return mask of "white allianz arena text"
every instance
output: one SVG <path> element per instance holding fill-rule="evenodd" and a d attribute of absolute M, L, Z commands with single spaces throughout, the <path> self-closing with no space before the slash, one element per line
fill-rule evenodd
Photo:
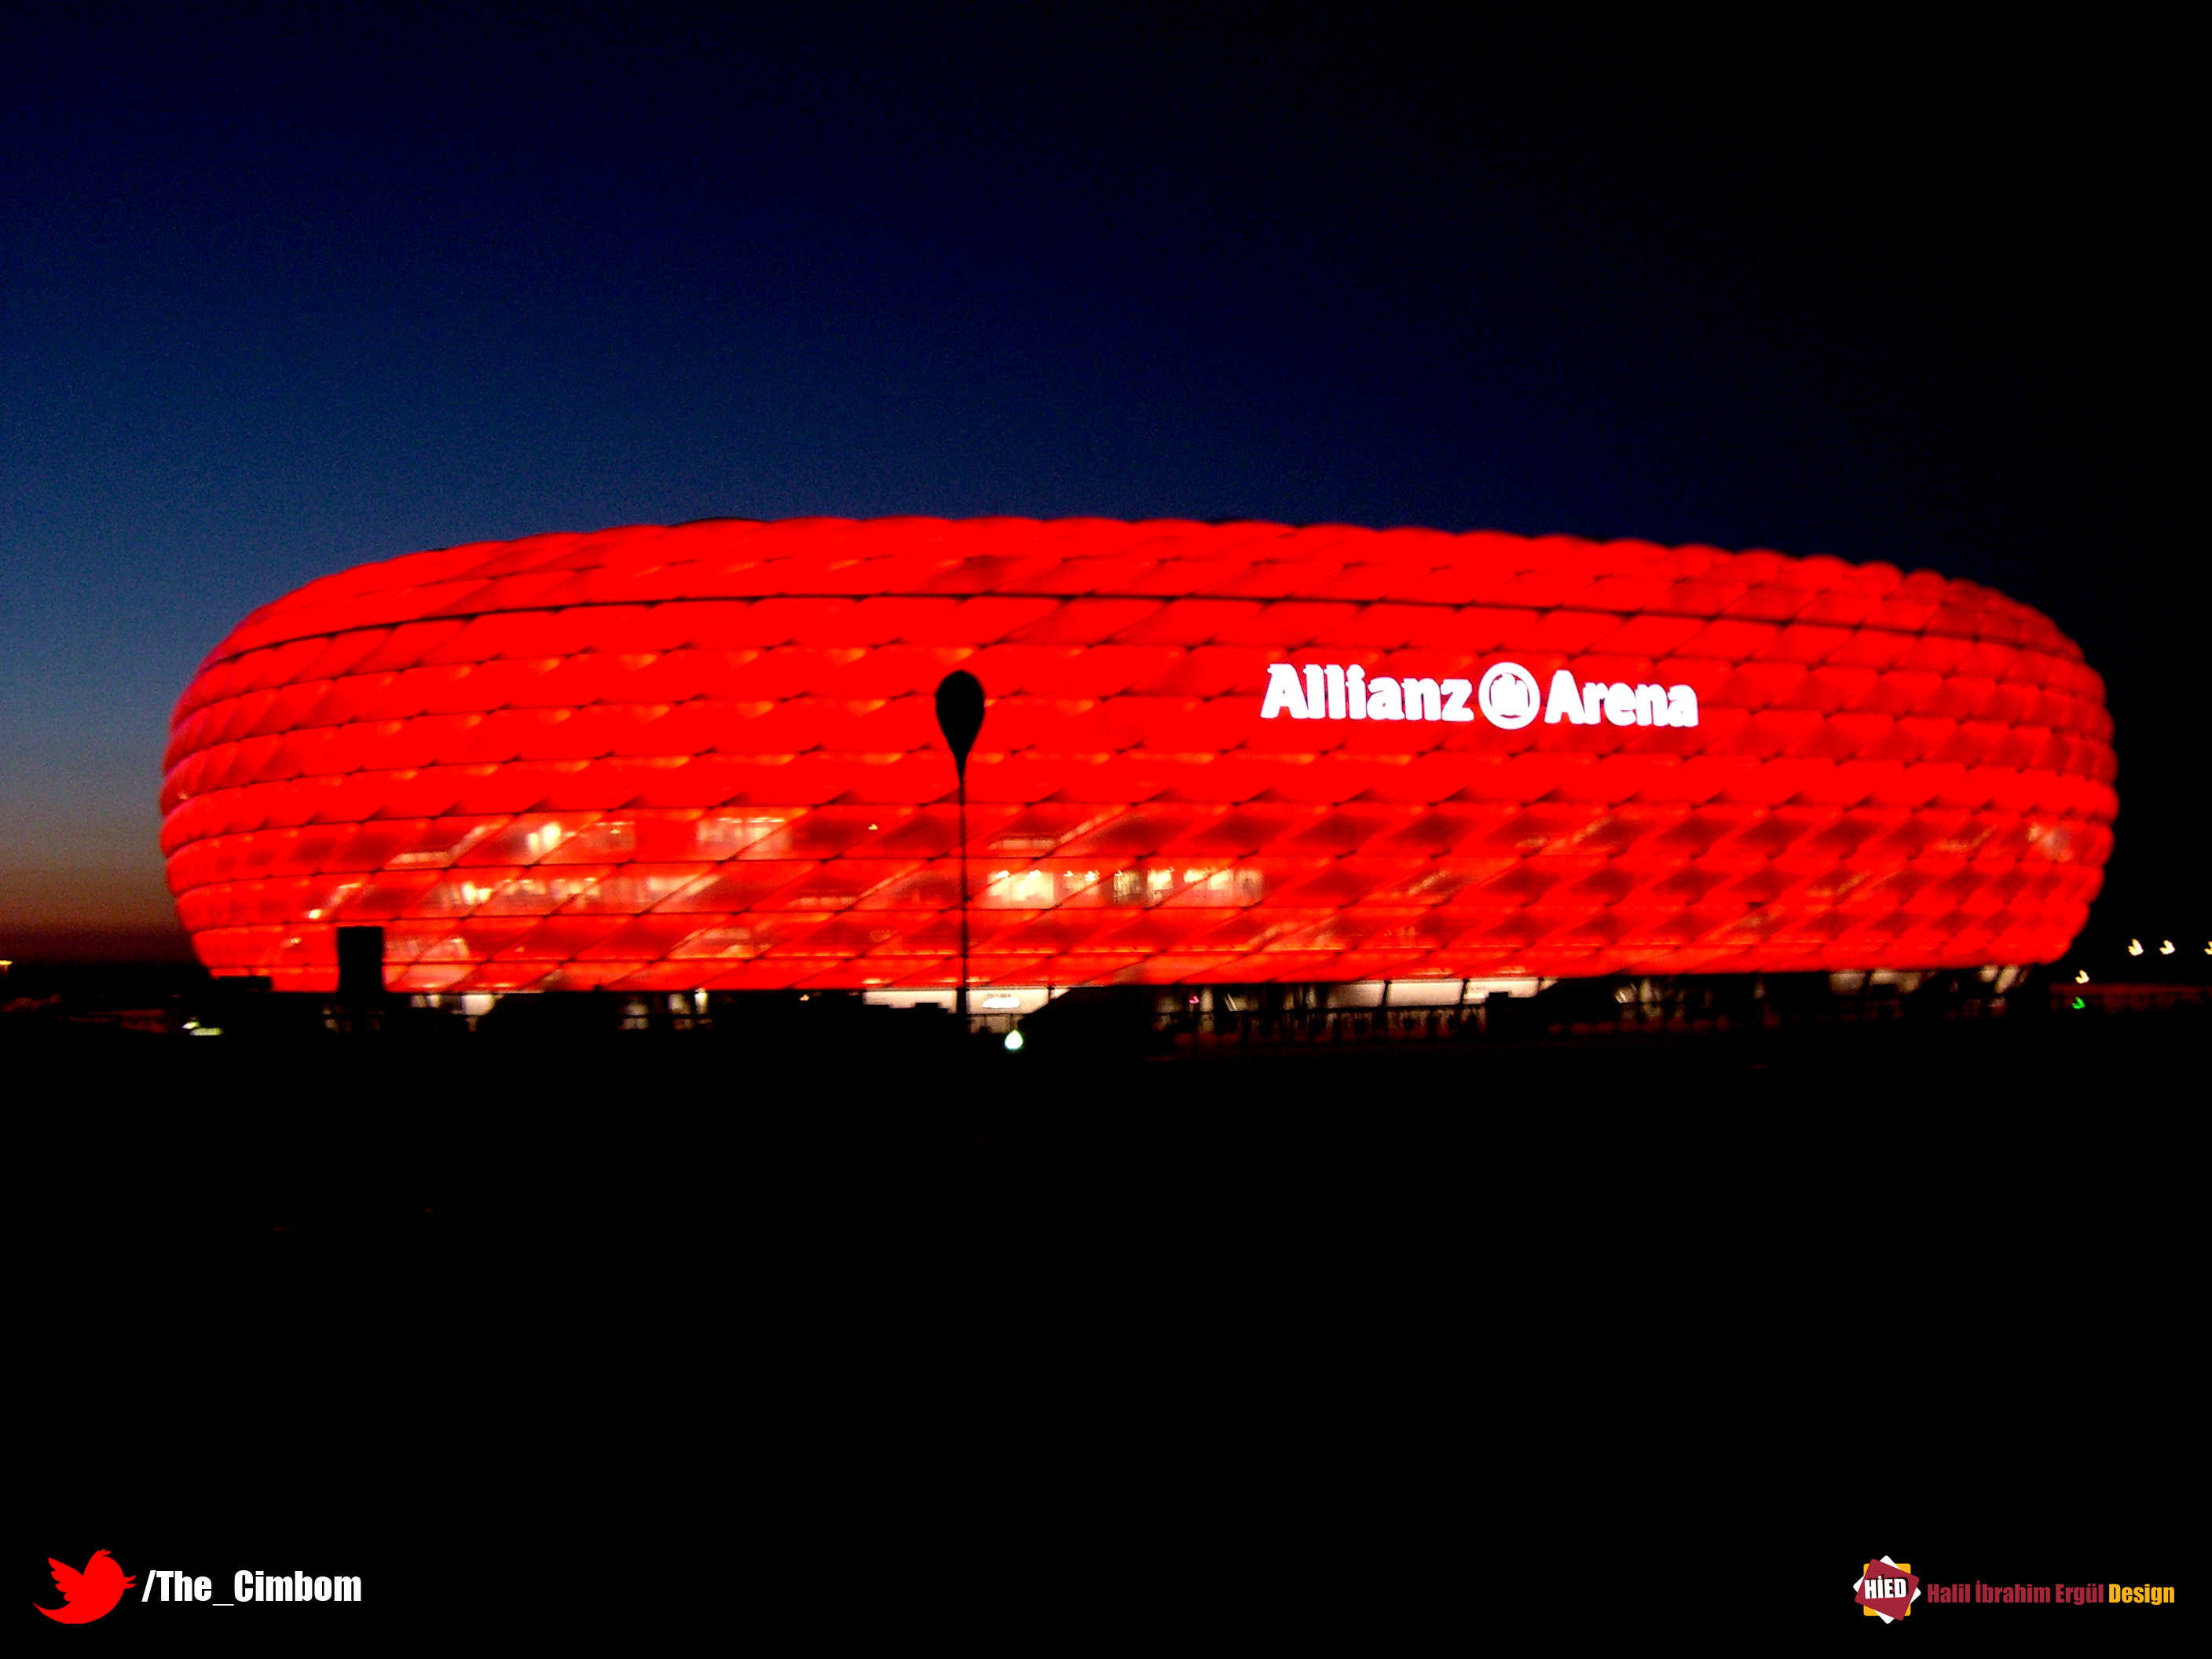
<path fill-rule="evenodd" d="M 1565 667 L 1555 672 L 1547 697 L 1534 675 L 1516 663 L 1499 662 L 1487 669 L 1478 689 L 1469 679 L 1372 676 L 1362 665 L 1271 664 L 1261 718 L 1414 720 L 1470 723 L 1476 718 L 1470 697 L 1491 723 L 1503 729 L 1519 730 L 1541 717 L 1547 724 L 1694 726 L 1698 724 L 1698 696 L 1691 685 L 1580 681 Z"/>

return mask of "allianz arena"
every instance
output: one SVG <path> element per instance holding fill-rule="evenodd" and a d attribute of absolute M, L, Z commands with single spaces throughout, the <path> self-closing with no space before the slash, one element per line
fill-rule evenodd
<path fill-rule="evenodd" d="M 981 679 L 988 711 L 968 771 L 972 981 L 978 985 L 1207 984 L 1980 966 L 2053 961 L 2082 926 L 2111 846 L 2115 763 L 2101 681 L 2051 621 L 1992 591 L 1923 571 L 1699 547 L 1263 524 L 894 519 L 636 527 L 428 551 L 331 574 L 255 611 L 211 653 L 176 708 L 162 794 L 164 849 L 181 920 L 210 970 L 309 991 L 336 983 L 339 926 L 380 926 L 393 990 L 943 988 L 960 974 L 955 765 L 933 719 L 933 690 L 956 667 Z"/>

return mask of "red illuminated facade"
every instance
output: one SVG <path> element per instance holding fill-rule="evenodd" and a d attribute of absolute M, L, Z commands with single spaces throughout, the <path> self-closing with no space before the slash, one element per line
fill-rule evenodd
<path fill-rule="evenodd" d="M 933 720 L 933 690 L 956 666 L 978 676 L 990 701 L 969 772 L 974 981 L 984 984 L 1308 981 L 1960 966 L 2054 960 L 2081 927 L 2111 845 L 2115 764 L 2100 680 L 2047 618 L 1983 587 L 1882 565 L 1562 538 L 1170 522 L 889 520 L 702 523 L 470 545 L 354 568 L 313 583 L 252 615 L 209 657 L 177 708 L 161 802 L 170 882 L 198 954 L 216 975 L 269 975 L 277 988 L 330 988 L 339 925 L 382 926 L 389 984 L 402 991 L 947 987 L 959 972 L 953 763 Z"/>

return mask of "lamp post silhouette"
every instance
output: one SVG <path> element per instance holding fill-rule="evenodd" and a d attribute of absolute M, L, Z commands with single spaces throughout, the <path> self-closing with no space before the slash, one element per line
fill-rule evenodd
<path fill-rule="evenodd" d="M 965 764 L 984 718 L 984 692 L 978 678 L 964 671 L 955 670 L 941 680 L 934 694 L 937 720 L 954 757 L 957 782 L 961 957 L 960 975 L 957 990 L 957 1011 L 964 1033 L 968 1027 L 969 933 L 968 909 L 969 894 L 965 806 Z"/>

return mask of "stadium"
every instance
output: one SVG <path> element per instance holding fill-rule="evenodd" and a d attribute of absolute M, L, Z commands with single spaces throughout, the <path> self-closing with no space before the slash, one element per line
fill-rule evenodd
<path fill-rule="evenodd" d="M 2101 681 L 2050 620 L 1983 586 L 1892 566 L 1638 543 L 1262 523 L 890 520 L 638 526 L 425 551 L 331 574 L 255 611 L 210 653 L 176 708 L 161 803 L 169 882 L 196 952 L 213 974 L 307 992 L 337 985 L 340 927 L 380 927 L 385 983 L 396 993 L 843 991 L 939 998 L 960 978 L 961 850 L 954 761 L 933 714 L 933 691 L 955 669 L 981 681 L 987 711 L 966 774 L 970 984 L 1021 993 L 1075 986 L 1382 985 L 1401 996 L 1579 976 L 1939 969 L 2053 962 L 2082 927 L 2112 842 L 2114 757 Z"/>

